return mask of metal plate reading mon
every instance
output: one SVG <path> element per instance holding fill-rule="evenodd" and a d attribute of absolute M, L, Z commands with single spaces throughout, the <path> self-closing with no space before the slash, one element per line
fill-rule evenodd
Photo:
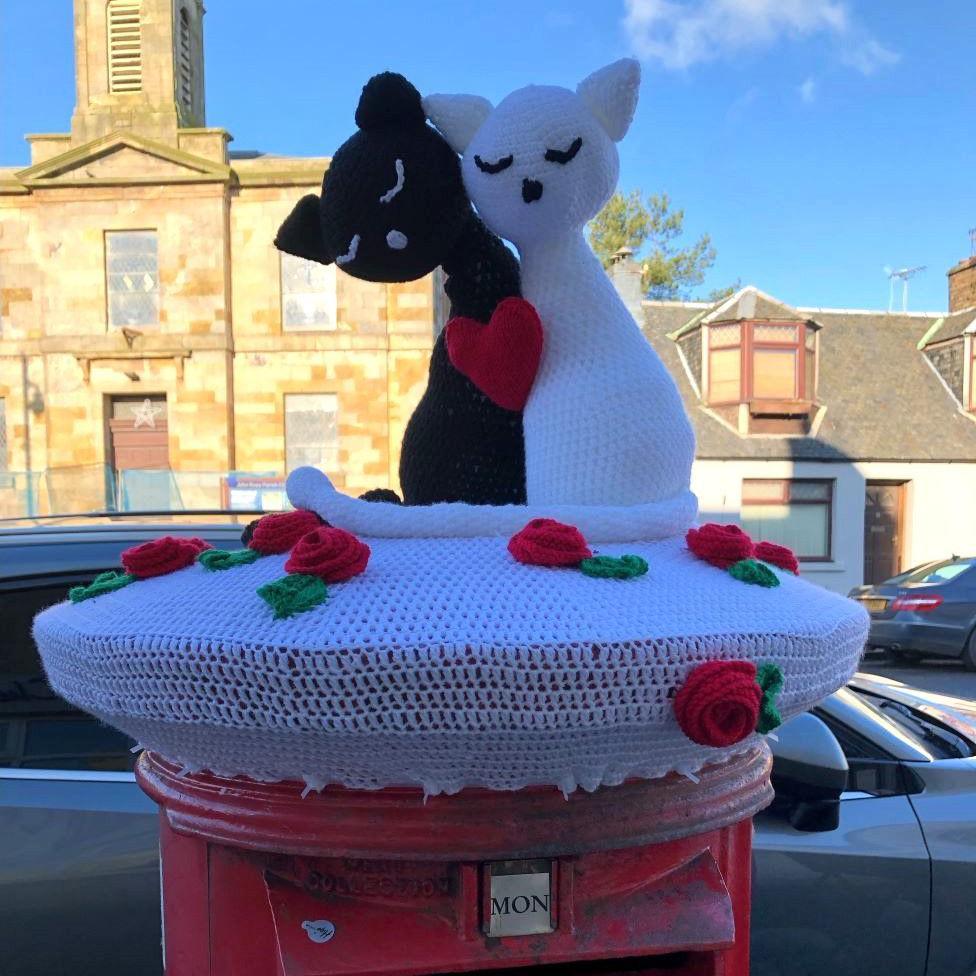
<path fill-rule="evenodd" d="M 488 897 L 488 918 L 487 933 L 489 937 L 501 937 L 548 933 L 555 931 L 552 883 L 552 861 L 542 860 L 499 862 L 485 865 L 489 888 Z"/>

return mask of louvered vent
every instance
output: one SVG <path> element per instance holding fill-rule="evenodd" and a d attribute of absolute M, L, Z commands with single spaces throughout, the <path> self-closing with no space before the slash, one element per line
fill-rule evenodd
<path fill-rule="evenodd" d="M 189 114 L 192 110 L 193 97 L 192 86 L 192 75 L 191 42 L 189 18 L 186 9 L 182 8 L 180 13 L 178 57 L 179 100 L 183 109 Z"/>
<path fill-rule="evenodd" d="M 138 0 L 110 0 L 107 10 L 108 21 L 109 75 L 109 88 L 111 93 L 139 92 L 142 88 L 142 73 L 140 7 Z"/>

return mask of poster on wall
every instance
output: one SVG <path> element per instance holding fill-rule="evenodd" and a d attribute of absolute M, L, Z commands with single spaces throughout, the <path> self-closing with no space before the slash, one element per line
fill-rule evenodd
<path fill-rule="evenodd" d="M 223 507 L 228 510 L 279 511 L 290 508 L 285 490 L 285 477 L 274 473 L 257 474 L 232 472 L 222 479 L 222 497 Z"/>

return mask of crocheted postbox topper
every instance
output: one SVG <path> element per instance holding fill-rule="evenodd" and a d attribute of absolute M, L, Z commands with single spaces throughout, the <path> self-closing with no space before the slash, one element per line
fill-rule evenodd
<path fill-rule="evenodd" d="M 518 418 L 525 494 L 514 503 L 484 504 L 474 493 L 403 504 L 346 497 L 321 470 L 300 467 L 288 477 L 288 495 L 297 512 L 255 528 L 240 554 L 198 550 L 192 563 L 159 575 L 109 574 L 37 617 L 35 632 L 52 684 L 61 694 L 190 769 L 365 788 L 416 784 L 431 793 L 481 786 L 503 790 L 548 783 L 567 792 L 698 768 L 727 758 L 839 687 L 856 668 L 868 627 L 861 607 L 800 578 L 794 554 L 769 540 L 753 539 L 736 526 L 695 525 L 697 502 L 689 487 L 695 442 L 677 390 L 585 242 L 582 229 L 614 190 L 618 149 L 636 109 L 640 69 L 627 59 L 602 68 L 571 89 L 530 85 L 494 106 L 476 95 L 429 95 L 421 104 L 432 129 L 405 99 L 367 100 L 351 168 L 341 167 L 349 199 L 367 199 L 369 222 L 344 217 L 340 231 L 317 225 L 329 213 L 330 181 L 278 242 L 298 251 L 309 233 L 325 241 L 324 261 L 347 252 L 353 226 L 369 227 L 367 278 L 381 264 L 417 270 L 435 260 L 437 234 L 410 226 L 404 251 L 415 234 L 424 254 L 384 256 L 381 240 L 403 216 L 379 200 L 383 192 L 411 193 L 412 140 L 442 139 L 460 155 L 460 181 L 444 185 L 478 210 L 477 232 L 513 242 L 521 265 L 521 293 L 496 294 L 492 308 L 456 309 L 435 355 L 499 408 Z M 469 399 L 470 436 L 490 458 L 497 427 L 479 427 Z M 454 465 L 463 454 L 445 441 L 442 466 Z M 365 182 L 381 169 L 389 186 L 357 184 L 356 168 Z M 480 256 L 465 271 L 475 283 L 486 266 Z M 449 397 L 435 403 L 450 416 Z"/>

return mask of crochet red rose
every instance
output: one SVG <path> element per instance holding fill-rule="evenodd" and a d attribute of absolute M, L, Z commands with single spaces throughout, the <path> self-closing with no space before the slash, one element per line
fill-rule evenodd
<path fill-rule="evenodd" d="M 280 554 L 290 551 L 302 536 L 322 525 L 323 521 L 316 513 L 307 510 L 299 509 L 291 512 L 275 513 L 264 516 L 255 524 L 248 546 L 264 555 Z"/>
<path fill-rule="evenodd" d="M 714 661 L 702 664 L 693 669 L 674 699 L 673 707 L 679 725 L 686 736 L 696 743 L 707 746 L 726 747 L 742 740 L 755 731 L 759 718 L 763 692 L 757 681 L 757 670 L 754 663 L 745 661 Z"/>
<path fill-rule="evenodd" d="M 122 565 L 126 572 L 138 578 L 149 578 L 167 574 L 186 567 L 194 563 L 199 553 L 212 547 L 203 540 L 195 537 L 188 538 L 164 536 L 124 551 L 121 556 Z"/>
<path fill-rule="evenodd" d="M 799 563 L 793 551 L 787 547 L 769 541 L 761 541 L 754 548 L 754 558 L 794 574 L 799 574 Z"/>
<path fill-rule="evenodd" d="M 547 566 L 576 566 L 583 560 L 591 557 L 592 553 L 584 538 L 577 528 L 548 518 L 535 518 L 509 540 L 508 549 L 516 560 L 525 564 Z"/>
<path fill-rule="evenodd" d="M 287 573 L 310 575 L 331 583 L 342 582 L 362 573 L 365 569 L 371 553 L 369 546 L 347 531 L 338 528 L 322 526 L 308 532 L 296 543 L 284 568 Z"/>
<path fill-rule="evenodd" d="M 719 568 L 726 569 L 738 562 L 752 556 L 754 547 L 751 538 L 738 526 L 733 524 L 725 525 L 707 523 L 696 529 L 692 528 L 686 533 L 686 542 L 689 549 L 695 556 Z"/>

